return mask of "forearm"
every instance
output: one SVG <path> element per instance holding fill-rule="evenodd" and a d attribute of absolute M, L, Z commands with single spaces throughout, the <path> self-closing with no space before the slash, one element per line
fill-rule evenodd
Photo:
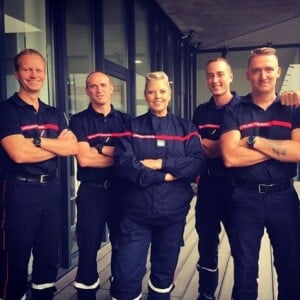
<path fill-rule="evenodd" d="M 103 168 L 111 166 L 115 163 L 112 157 L 101 154 L 99 154 L 97 149 L 95 147 L 91 147 L 88 149 L 90 150 L 83 153 L 79 150 L 78 154 L 76 156 L 78 162 L 81 167 L 88 167 Z"/>
<path fill-rule="evenodd" d="M 202 139 L 202 144 L 206 157 L 210 158 L 219 157 L 223 154 L 221 154 L 220 146 L 220 142 L 218 139 L 217 141 L 208 139 Z"/>
<path fill-rule="evenodd" d="M 262 153 L 271 157 L 274 159 L 284 162 L 299 162 L 300 160 L 300 143 L 299 141 L 289 140 L 273 140 L 260 137 L 256 137 L 256 140 L 254 145 L 254 149 L 258 152 Z"/>
<path fill-rule="evenodd" d="M 77 143 L 78 142 L 74 139 L 69 139 L 43 138 L 42 136 L 41 141 L 41 149 L 45 150 L 59 156 L 63 156 L 76 155 L 78 150 Z"/>

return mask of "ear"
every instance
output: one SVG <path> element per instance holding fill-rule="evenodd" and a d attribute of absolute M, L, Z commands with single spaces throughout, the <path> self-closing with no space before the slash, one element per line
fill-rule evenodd
<path fill-rule="evenodd" d="M 281 75 L 281 69 L 282 68 L 278 67 L 277 74 L 278 74 L 277 78 L 279 78 Z"/>

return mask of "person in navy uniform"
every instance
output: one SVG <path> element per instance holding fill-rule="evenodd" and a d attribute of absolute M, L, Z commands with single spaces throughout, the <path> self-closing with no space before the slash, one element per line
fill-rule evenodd
<path fill-rule="evenodd" d="M 140 299 L 142 295 L 142 280 L 146 270 L 146 262 L 148 250 L 151 243 L 151 273 L 148 284 L 149 288 L 148 299 L 170 299 L 170 294 L 174 286 L 173 279 L 180 249 L 183 244 L 183 234 L 187 215 L 193 195 L 191 183 L 204 167 L 205 162 L 200 137 L 195 127 L 192 123 L 174 115 L 167 109 L 171 98 L 171 91 L 167 75 L 160 71 L 147 74 L 144 93 L 149 109 L 147 113 L 133 119 L 131 123 L 131 134 L 127 137 L 119 140 L 121 144 L 115 154 L 115 158 L 117 170 L 124 182 L 125 188 L 122 194 L 123 210 L 120 232 L 115 245 L 115 259 L 112 267 L 114 276 L 111 288 L 112 299 Z"/>
<path fill-rule="evenodd" d="M 207 158 L 207 168 L 200 178 L 198 184 L 196 210 L 196 228 L 199 238 L 198 244 L 199 258 L 197 267 L 199 274 L 199 295 L 198 299 L 215 299 L 215 293 L 218 283 L 218 255 L 219 237 L 222 221 L 228 236 L 230 229 L 230 222 L 228 209 L 232 194 L 233 186 L 232 178 L 229 169 L 225 167 L 222 159 L 220 147 L 221 118 L 227 106 L 234 105 L 239 102 L 239 96 L 234 92 L 230 92 L 230 85 L 233 79 L 231 67 L 228 61 L 222 57 L 218 57 L 208 61 L 206 67 L 206 75 L 207 85 L 212 95 L 209 101 L 198 106 L 194 112 L 193 121 L 197 128 L 202 138 L 203 149 Z"/>
<path fill-rule="evenodd" d="M 1 214 L 1 232 L 2 236 L 1 245 L 5 257 L 1 272 L 1 299 L 6 300 L 15 300 L 24 299 L 27 288 L 28 266 L 31 250 L 33 255 L 32 274 L 32 299 L 41 300 L 53 299 L 57 270 L 62 210 L 61 188 L 58 176 L 58 156 L 69 156 L 77 153 L 77 141 L 75 136 L 67 127 L 67 122 L 63 114 L 53 107 L 42 102 L 39 95 L 46 78 L 46 63 L 44 57 L 37 51 L 33 49 L 25 49 L 16 55 L 14 59 L 15 69 L 15 77 L 19 83 L 19 91 L 1 104 L 0 113 L 1 166 L 3 170 L 2 190 L 1 201 L 3 210 Z"/>
<path fill-rule="evenodd" d="M 232 218 L 231 239 L 231 246 L 235 269 L 234 274 L 234 287 L 235 295 L 234 299 L 251 300 L 257 299 L 258 293 L 258 261 L 261 239 L 266 228 L 273 248 L 274 262 L 278 277 L 278 299 L 300 299 L 299 292 L 299 237 L 299 204 L 297 194 L 292 184 L 292 180 L 296 173 L 296 161 L 300 160 L 299 144 L 300 138 L 300 109 L 293 106 L 287 107 L 280 104 L 279 97 L 275 92 L 276 82 L 281 73 L 275 48 L 264 47 L 253 50 L 248 61 L 247 77 L 252 86 L 252 92 L 242 99 L 239 104 L 227 108 L 222 121 L 221 149 L 225 165 L 233 169 L 234 182 L 235 186 L 230 209 Z"/>
<path fill-rule="evenodd" d="M 87 300 L 91 300 L 96 299 L 96 292 L 99 287 L 100 282 L 97 267 L 97 253 L 101 245 L 107 222 L 109 230 L 109 237 L 113 245 L 120 220 L 120 204 L 118 200 L 121 189 L 121 183 L 118 179 L 115 171 L 113 155 L 115 147 L 116 140 L 120 138 L 125 131 L 126 126 L 129 122 L 130 116 L 115 109 L 111 103 L 111 98 L 114 88 L 109 77 L 105 74 L 101 72 L 91 72 L 86 79 L 86 93 L 90 99 L 90 103 L 87 109 L 72 116 L 70 122 L 70 127 L 75 134 L 78 140 L 78 153 L 76 157 L 78 165 L 77 177 L 80 182 L 76 200 L 77 208 L 77 220 L 76 229 L 79 253 L 79 258 L 77 274 L 74 285 L 77 290 L 78 299 Z"/>

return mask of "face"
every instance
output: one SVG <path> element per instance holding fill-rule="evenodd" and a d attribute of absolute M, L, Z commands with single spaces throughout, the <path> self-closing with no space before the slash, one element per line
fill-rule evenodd
<path fill-rule="evenodd" d="M 102 73 L 98 72 L 91 74 L 87 80 L 86 94 L 88 95 L 92 104 L 97 106 L 110 105 L 111 97 L 111 96 L 113 92 L 113 85 L 112 85 L 108 76 Z"/>
<path fill-rule="evenodd" d="M 279 78 L 281 73 L 276 56 L 272 55 L 257 55 L 252 58 L 249 64 L 247 73 L 247 77 L 251 84 L 253 93 L 265 94 L 266 93 L 275 93 L 276 84 L 277 78 Z"/>
<path fill-rule="evenodd" d="M 158 116 L 163 116 L 167 115 L 168 109 L 168 105 L 170 101 L 171 97 L 171 91 L 168 83 L 164 80 L 152 80 L 148 81 L 147 86 L 144 93 L 147 104 L 148 103 L 150 111 L 154 114 Z"/>
<path fill-rule="evenodd" d="M 33 54 L 25 54 L 20 57 L 18 62 L 19 64 L 19 70 L 15 72 L 15 77 L 18 81 L 20 85 L 20 91 L 30 93 L 35 93 L 40 91 L 45 81 L 46 76 L 45 69 L 45 63 L 43 59 L 39 55 Z"/>
<path fill-rule="evenodd" d="M 207 84 L 209 89 L 213 96 L 217 97 L 220 96 L 230 93 L 230 85 L 233 79 L 233 76 L 228 65 L 223 61 L 214 61 L 216 62 L 211 62 L 207 67 L 206 74 Z"/>

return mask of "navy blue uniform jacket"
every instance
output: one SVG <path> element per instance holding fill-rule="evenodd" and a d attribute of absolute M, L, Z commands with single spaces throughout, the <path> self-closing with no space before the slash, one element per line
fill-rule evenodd
<path fill-rule="evenodd" d="M 232 130 L 239 130 L 241 134 L 241 138 L 253 135 L 275 140 L 286 139 L 290 139 L 292 130 L 300 127 L 300 109 L 293 106 L 282 106 L 278 97 L 266 110 L 264 110 L 252 102 L 252 94 L 248 94 L 247 96 L 243 97 L 237 105 L 227 107 L 226 111 L 223 116 L 222 125 L 222 134 Z M 296 163 L 288 163 L 279 161 L 274 159 L 271 159 L 251 166 L 243 167 L 233 168 L 235 180 L 244 182 L 265 183 L 279 182 L 285 180 L 293 178 L 296 174 Z"/>
<path fill-rule="evenodd" d="M 190 201 L 194 195 L 190 184 L 201 171 L 205 167 L 204 154 L 202 149 L 201 140 L 196 128 L 192 123 L 170 113 L 166 117 L 160 118 L 155 116 L 150 112 L 141 116 L 134 118 L 131 122 L 131 128 L 127 137 L 120 139 L 121 144 L 116 153 L 116 165 L 118 173 L 123 179 L 127 181 L 126 188 L 122 194 L 124 213 L 133 219 L 138 220 L 166 217 L 172 220 L 182 219 L 188 213 Z M 139 160 L 148 159 L 160 159 L 163 161 L 161 170 L 153 170 L 144 166 Z M 179 179 L 171 182 L 164 182 L 165 173 L 170 173 Z"/>

